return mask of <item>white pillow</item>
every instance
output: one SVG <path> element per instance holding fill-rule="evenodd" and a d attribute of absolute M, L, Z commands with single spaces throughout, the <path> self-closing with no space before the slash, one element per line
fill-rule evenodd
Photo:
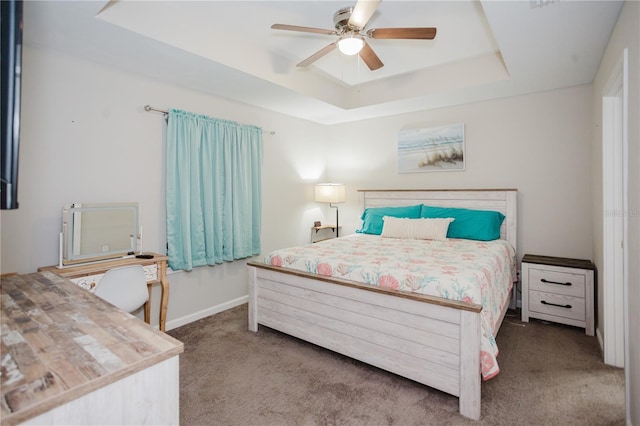
<path fill-rule="evenodd" d="M 383 216 L 383 229 L 381 235 L 383 237 L 396 238 L 434 240 L 445 241 L 449 225 L 455 218 L 418 218 L 414 219 L 404 218 L 397 218 L 389 216 Z"/>

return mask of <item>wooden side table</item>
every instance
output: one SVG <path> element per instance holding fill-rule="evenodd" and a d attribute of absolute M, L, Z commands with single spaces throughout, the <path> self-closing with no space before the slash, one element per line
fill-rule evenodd
<path fill-rule="evenodd" d="M 595 332 L 594 315 L 594 277 L 595 265 L 589 260 L 563 258 L 525 254 L 522 260 L 522 322 L 528 322 L 530 317 L 584 328 L 587 335 L 593 336 Z"/>
<path fill-rule="evenodd" d="M 38 272 L 49 271 L 65 278 L 69 279 L 77 285 L 92 292 L 100 280 L 109 269 L 133 265 L 141 265 L 145 272 L 149 293 L 149 299 L 144 306 L 144 321 L 150 324 L 150 312 L 152 288 L 152 284 L 156 283 L 160 283 L 162 287 L 159 318 L 159 327 L 161 331 L 165 331 L 166 323 L 166 315 L 168 306 L 169 294 L 169 282 L 166 274 L 168 257 L 164 255 L 153 253 L 146 253 L 154 256 L 150 259 L 145 259 L 133 257 L 96 262 L 60 268 L 56 266 L 39 267 Z"/>
<path fill-rule="evenodd" d="M 329 239 L 336 238 L 336 225 L 327 224 L 329 225 L 325 225 L 315 226 L 311 228 L 311 233 L 310 242 L 315 243 Z"/>

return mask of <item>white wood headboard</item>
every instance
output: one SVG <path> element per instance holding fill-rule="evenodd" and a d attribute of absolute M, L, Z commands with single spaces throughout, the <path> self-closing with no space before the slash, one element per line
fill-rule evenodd
<path fill-rule="evenodd" d="M 508 189 L 428 190 L 359 190 L 361 212 L 370 207 L 403 206 L 422 204 L 434 206 L 466 208 L 481 210 L 489 210 L 498 211 L 506 216 L 501 228 L 501 239 L 507 240 L 517 250 L 517 189 Z"/>

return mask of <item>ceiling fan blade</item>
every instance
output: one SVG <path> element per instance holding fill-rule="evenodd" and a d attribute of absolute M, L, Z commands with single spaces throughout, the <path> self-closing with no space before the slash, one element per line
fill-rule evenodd
<path fill-rule="evenodd" d="M 359 53 L 359 55 L 372 72 L 374 71 L 384 66 L 384 65 L 380 59 L 367 42 L 365 41 L 364 45 L 362 49 Z"/>
<path fill-rule="evenodd" d="M 371 38 L 378 39 L 434 39 L 436 35 L 437 29 L 435 28 L 380 28 L 376 29 L 371 29 L 367 31 L 367 35 Z"/>
<path fill-rule="evenodd" d="M 360 29 L 364 28 L 367 23 L 372 16 L 375 12 L 382 0 L 358 0 L 354 8 L 348 23 L 350 26 L 355 27 Z"/>
<path fill-rule="evenodd" d="M 305 67 L 311 64 L 332 51 L 337 47 L 337 43 L 335 42 L 326 46 L 309 57 L 301 62 L 297 64 L 297 67 Z"/>
<path fill-rule="evenodd" d="M 308 27 L 289 25 L 281 24 L 272 24 L 271 29 L 285 30 L 302 32 L 313 33 L 328 35 L 335 35 L 338 33 L 334 30 L 330 30 Z"/>

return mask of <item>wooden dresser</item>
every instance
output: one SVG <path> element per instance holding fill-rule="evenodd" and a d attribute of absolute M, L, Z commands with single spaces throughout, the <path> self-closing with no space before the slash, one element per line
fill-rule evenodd
<path fill-rule="evenodd" d="M 77 285 L 92 292 L 99 281 L 109 269 L 132 265 L 140 265 L 143 267 L 149 288 L 149 299 L 144 308 L 144 317 L 146 322 L 150 324 L 151 288 L 152 284 L 156 283 L 160 283 L 162 287 L 159 318 L 159 327 L 161 331 L 165 331 L 166 327 L 166 315 L 168 306 L 169 294 L 169 283 L 166 273 L 168 257 L 166 256 L 154 253 L 146 253 L 154 257 L 150 259 L 137 258 L 133 256 L 125 258 L 90 263 L 60 268 L 57 266 L 40 267 L 37 271 L 49 271 L 61 276 L 69 279 Z"/>
<path fill-rule="evenodd" d="M 29 424 L 179 424 L 179 354 L 183 352 L 183 343 L 150 326 L 132 315 L 113 306 L 68 280 L 48 271 L 30 274 L 1 277 L 1 355 L 2 363 L 0 415 L 2 425 Z"/>

